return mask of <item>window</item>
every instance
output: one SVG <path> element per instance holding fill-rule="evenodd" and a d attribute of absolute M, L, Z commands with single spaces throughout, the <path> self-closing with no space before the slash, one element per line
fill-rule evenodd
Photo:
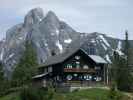
<path fill-rule="evenodd" d="M 84 75 L 84 80 L 91 80 L 92 78 L 92 76 L 90 75 Z"/>
<path fill-rule="evenodd" d="M 67 77 L 67 80 L 72 80 L 73 76 L 72 78 L 72 75 L 67 75 L 66 79 Z"/>
<path fill-rule="evenodd" d="M 78 61 L 76 61 L 76 68 L 80 68 L 80 62 Z"/>
<path fill-rule="evenodd" d="M 95 68 L 93 69 L 97 70 L 101 70 L 101 67 L 99 66 L 95 66 Z"/>
<path fill-rule="evenodd" d="M 94 80 L 98 82 L 102 80 L 102 78 L 98 76 L 97 76 L 93 78 L 95 79 Z"/>
<path fill-rule="evenodd" d="M 71 64 L 67 64 L 66 67 L 67 68 L 72 68 L 72 65 Z"/>
<path fill-rule="evenodd" d="M 84 65 L 83 68 L 84 69 L 89 69 L 89 66 L 88 65 Z"/>
<path fill-rule="evenodd" d="M 89 49 L 89 54 L 91 55 L 95 55 L 96 53 L 96 51 L 94 47 L 92 46 L 90 46 Z"/>
<path fill-rule="evenodd" d="M 80 56 L 75 56 L 75 59 L 78 60 L 80 59 Z"/>
<path fill-rule="evenodd" d="M 46 67 L 44 70 L 44 73 L 47 73 L 48 72 Z"/>
<path fill-rule="evenodd" d="M 52 67 L 48 67 L 48 72 L 52 72 Z"/>
<path fill-rule="evenodd" d="M 77 75 L 79 74 L 74 74 L 75 77 L 79 76 Z"/>

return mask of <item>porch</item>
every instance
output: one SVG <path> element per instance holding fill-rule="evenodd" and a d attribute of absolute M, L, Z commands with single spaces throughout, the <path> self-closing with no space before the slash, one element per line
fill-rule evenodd
<path fill-rule="evenodd" d="M 103 88 L 107 87 L 107 84 L 104 84 L 104 82 L 84 82 L 75 81 L 71 82 L 64 82 L 59 84 L 59 83 L 55 85 L 55 88 L 60 91 L 65 92 L 71 91 L 70 92 L 77 90 L 82 89 L 96 88 Z"/>

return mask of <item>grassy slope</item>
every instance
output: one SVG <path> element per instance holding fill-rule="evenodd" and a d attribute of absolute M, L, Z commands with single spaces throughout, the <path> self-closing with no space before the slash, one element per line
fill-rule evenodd
<path fill-rule="evenodd" d="M 80 100 L 82 99 L 86 100 L 84 99 L 97 100 L 107 100 L 108 96 L 107 98 L 108 92 L 108 90 L 98 89 L 90 89 L 88 90 L 83 90 L 76 92 L 71 93 L 73 94 L 68 94 L 68 96 L 67 96 L 69 100 L 72 98 L 74 99 L 72 100 L 78 100 L 76 99 Z"/>
<path fill-rule="evenodd" d="M 54 97 L 62 98 L 62 99 L 63 100 L 109 100 L 108 96 L 109 92 L 109 90 L 102 89 L 98 89 L 94 88 L 92 89 L 82 90 L 70 93 L 68 93 L 64 95 L 60 96 L 62 95 L 56 96 Z M 127 96 L 123 96 L 123 94 L 122 93 L 118 93 L 121 95 L 122 95 L 122 96 L 121 100 L 128 100 Z M 61 100 L 61 99 L 56 99 L 57 100 Z"/>
<path fill-rule="evenodd" d="M 0 100 L 20 100 L 18 94 L 19 93 L 14 93 L 7 95 L 3 97 L 0 97 Z"/>
<path fill-rule="evenodd" d="M 108 90 L 102 89 L 90 89 L 86 90 L 84 90 L 76 91 L 71 93 L 61 94 L 62 93 L 58 94 L 60 93 L 55 93 L 53 98 L 55 99 L 53 100 L 109 100 L 108 97 Z M 8 95 L 4 97 L 0 98 L 0 100 L 20 100 L 17 93 L 13 93 L 13 94 Z M 124 97 L 124 98 L 120 100 L 128 100 L 128 99 Z"/>

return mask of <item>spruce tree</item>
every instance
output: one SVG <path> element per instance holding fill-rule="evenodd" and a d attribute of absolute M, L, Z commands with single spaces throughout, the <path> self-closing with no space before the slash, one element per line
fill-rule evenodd
<path fill-rule="evenodd" d="M 132 74 L 131 76 L 132 69 L 129 62 L 130 62 L 131 58 L 130 44 L 128 38 L 128 31 L 126 31 L 125 34 L 125 39 L 124 52 L 126 57 L 125 62 L 123 65 L 125 66 L 123 66 L 124 68 L 124 72 L 123 73 L 125 77 L 125 82 L 123 82 L 123 86 L 120 86 L 120 89 L 128 91 L 128 89 L 129 91 L 132 84 Z M 123 81 L 124 81 L 124 80 L 123 79 Z M 124 85 L 124 83 L 125 83 L 125 84 Z"/>
<path fill-rule="evenodd" d="M 0 83 L 4 80 L 4 76 L 3 67 L 2 63 L 0 61 Z"/>
<path fill-rule="evenodd" d="M 36 73 L 38 63 L 37 65 L 37 56 L 35 50 L 32 45 L 32 42 L 27 40 L 25 43 L 25 50 L 20 60 L 15 69 L 13 73 L 13 82 L 15 82 L 15 85 L 19 86 L 22 85 L 29 83 L 31 80 L 33 75 Z"/>
<path fill-rule="evenodd" d="M 5 89 L 4 90 L 5 82 L 3 69 L 3 65 L 0 61 L 0 95 L 2 95 Z"/>
<path fill-rule="evenodd" d="M 115 51 L 114 51 L 112 63 L 111 72 L 111 76 L 112 86 L 113 86 L 115 87 L 112 87 L 116 89 L 117 87 L 117 78 L 119 71 L 120 68 L 119 63 L 119 58 L 120 60 L 119 54 Z"/>
<path fill-rule="evenodd" d="M 132 83 L 131 69 L 129 65 L 129 57 L 130 59 L 129 55 L 130 55 L 129 49 L 128 34 L 126 31 L 126 37 L 125 41 L 124 54 L 125 54 L 124 56 L 120 56 L 117 52 L 114 52 L 114 54 L 112 66 L 112 72 L 113 82 L 114 80 L 117 88 L 118 89 L 124 91 L 129 91 Z"/>

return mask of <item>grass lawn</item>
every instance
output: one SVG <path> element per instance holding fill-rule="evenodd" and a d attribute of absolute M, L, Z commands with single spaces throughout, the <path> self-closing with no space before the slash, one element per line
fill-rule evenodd
<path fill-rule="evenodd" d="M 109 90 L 105 89 L 94 88 L 90 89 L 82 90 L 66 93 L 66 94 L 61 93 L 63 94 L 56 93 L 54 96 L 54 100 L 110 100 L 108 96 L 109 92 Z M 120 100 L 131 100 L 121 92 L 119 92 L 117 93 L 121 96 Z"/>
<path fill-rule="evenodd" d="M 71 100 L 72 97 L 73 99 L 74 100 L 89 100 L 87 99 L 92 100 L 107 100 L 108 96 L 108 90 L 102 89 L 86 89 L 88 90 L 83 90 L 71 93 L 68 94 L 67 97 L 69 100 Z"/>
<path fill-rule="evenodd" d="M 92 88 L 92 89 L 82 90 L 66 93 L 54 93 L 53 100 L 109 100 L 108 96 L 109 90 L 103 89 Z M 11 94 L 10 94 L 0 98 L 0 100 L 20 100 L 18 94 L 19 93 L 13 93 Z M 122 95 L 122 93 L 119 94 L 123 96 L 122 97 L 120 100 L 128 100 L 127 96 Z"/>
<path fill-rule="evenodd" d="M 0 97 L 0 100 L 20 100 L 18 94 L 19 93 L 13 93 L 2 97 Z"/>

